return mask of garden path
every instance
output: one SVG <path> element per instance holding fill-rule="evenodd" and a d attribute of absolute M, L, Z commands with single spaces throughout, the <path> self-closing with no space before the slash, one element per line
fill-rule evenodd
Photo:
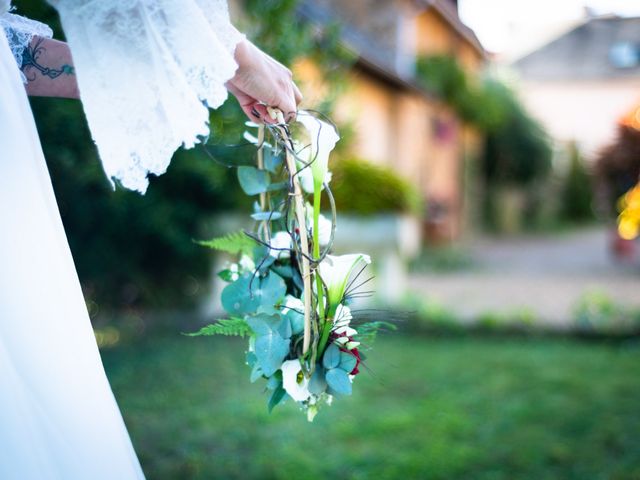
<path fill-rule="evenodd" d="M 591 228 L 562 234 L 527 236 L 507 239 L 479 238 L 469 242 L 464 251 L 470 256 L 469 266 L 463 269 L 445 272 L 425 271 L 413 274 L 409 283 L 413 292 L 451 311 L 464 320 L 476 319 L 488 313 L 500 315 L 530 314 L 539 322 L 559 327 L 568 326 L 574 317 L 575 306 L 587 295 L 592 298 L 603 295 L 618 305 L 640 308 L 640 245 L 636 245 L 636 259 L 632 262 L 622 263 L 611 256 L 609 250 L 609 232 L 602 228 Z"/>

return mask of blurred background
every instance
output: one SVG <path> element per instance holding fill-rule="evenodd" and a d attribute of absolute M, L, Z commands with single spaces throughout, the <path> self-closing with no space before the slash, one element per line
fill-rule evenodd
<path fill-rule="evenodd" d="M 242 138 L 245 121 L 233 98 L 211 116 L 210 156 L 201 149 L 177 152 L 166 175 L 154 179 L 145 197 L 119 188 L 114 193 L 103 174 L 78 101 L 33 98 L 32 104 L 67 233 L 107 372 L 148 478 L 310 479 L 321 478 L 640 479 L 640 342 L 640 252 L 634 229 L 618 232 L 616 220 L 625 203 L 619 199 L 637 183 L 640 172 L 640 4 L 633 0 L 351 0 L 232 0 L 233 20 L 257 45 L 291 67 L 305 95 L 304 107 L 319 110 L 335 120 L 343 136 L 332 162 L 332 185 L 339 213 L 336 250 L 371 252 L 375 265 L 375 297 L 368 301 L 378 315 L 398 322 L 399 332 L 380 338 L 352 397 L 338 401 L 309 424 L 292 402 L 267 415 L 260 385 L 249 385 L 242 341 L 181 336 L 218 317 L 216 269 L 226 261 L 192 242 L 220 234 L 251 208 L 229 165 L 253 162 L 254 151 Z M 37 0 L 15 0 L 18 13 L 47 22 L 63 38 L 54 10 Z"/>

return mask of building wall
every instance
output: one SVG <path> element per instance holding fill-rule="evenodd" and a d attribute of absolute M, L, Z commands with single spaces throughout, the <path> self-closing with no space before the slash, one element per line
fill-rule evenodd
<path fill-rule="evenodd" d="M 455 56 L 463 67 L 469 72 L 475 73 L 481 69 L 483 64 L 483 58 L 475 48 L 463 37 L 456 31 L 433 9 L 429 9 L 419 14 L 415 19 L 416 25 L 415 31 L 416 37 L 416 54 L 421 55 L 448 54 Z"/>
<path fill-rule="evenodd" d="M 640 100 L 640 78 L 630 80 L 622 80 L 571 82 L 522 82 L 519 89 L 523 100 L 532 115 L 542 123 L 553 138 L 560 142 L 576 141 L 587 157 L 593 158 L 597 151 L 614 140 L 617 122 Z"/>
<path fill-rule="evenodd" d="M 381 78 L 379 74 L 367 69 L 355 67 L 348 74 L 343 91 L 335 103 L 334 117 L 336 121 L 353 129 L 352 154 L 362 160 L 392 168 L 415 185 L 420 191 L 428 206 L 427 211 L 433 222 L 428 224 L 429 234 L 437 239 L 450 240 L 460 235 L 465 209 L 465 158 L 474 156 L 478 148 L 477 135 L 461 124 L 454 112 L 441 101 L 409 87 L 397 85 Z M 484 58 L 434 10 L 412 10 L 408 2 L 403 10 L 398 10 L 398 43 L 407 55 L 426 54 L 455 54 L 463 66 L 471 72 L 479 72 Z M 294 70 L 303 87 L 306 105 L 315 105 L 326 93 L 317 70 L 311 62 L 300 62 Z"/>

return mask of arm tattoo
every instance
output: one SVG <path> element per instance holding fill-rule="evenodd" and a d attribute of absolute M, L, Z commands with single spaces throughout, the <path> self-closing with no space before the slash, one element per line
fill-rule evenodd
<path fill-rule="evenodd" d="M 74 75 L 75 71 L 73 66 L 66 64 L 63 65 L 58 69 L 51 68 L 41 65 L 38 61 L 41 54 L 46 53 L 46 49 L 42 44 L 45 39 L 38 38 L 24 50 L 21 69 L 27 78 L 27 80 L 31 82 L 36 80 L 36 76 L 38 71 L 44 76 L 54 79 L 62 75 Z"/>

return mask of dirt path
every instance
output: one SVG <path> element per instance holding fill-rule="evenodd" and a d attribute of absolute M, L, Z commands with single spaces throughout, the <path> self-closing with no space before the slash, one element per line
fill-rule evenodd
<path fill-rule="evenodd" d="M 519 311 L 529 312 L 542 322 L 560 326 L 567 325 L 571 320 L 575 306 L 585 294 L 599 292 L 617 303 L 640 308 L 640 265 L 637 258 L 634 265 L 623 265 L 613 260 L 608 252 L 608 237 L 605 229 L 590 229 L 549 237 L 526 237 L 509 240 L 481 239 L 469 245 L 474 267 L 463 271 L 447 273 L 422 273 L 412 275 L 410 285 L 414 292 L 451 310 L 464 319 L 472 319 L 487 313 L 506 314 Z"/>

